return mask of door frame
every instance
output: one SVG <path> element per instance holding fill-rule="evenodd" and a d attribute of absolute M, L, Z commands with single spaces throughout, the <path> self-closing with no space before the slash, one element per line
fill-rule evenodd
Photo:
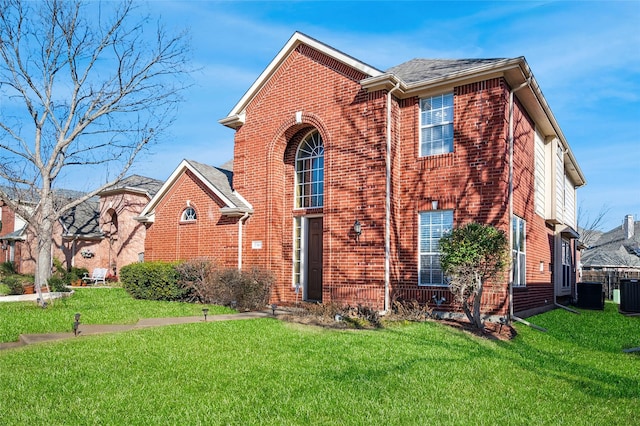
<path fill-rule="evenodd" d="M 308 258 L 309 244 L 309 219 L 319 218 L 323 218 L 323 229 L 324 227 L 324 214 L 312 214 L 310 215 L 306 215 L 294 217 L 294 240 L 295 238 L 295 221 L 299 219 L 300 221 L 300 260 L 299 258 L 300 266 L 300 281 L 297 288 L 294 278 L 293 283 L 293 288 L 301 293 L 302 300 L 307 301 L 318 301 L 315 299 L 310 300 L 308 297 L 308 274 L 309 262 Z M 323 237 L 323 260 L 324 258 L 324 235 Z M 323 274 L 321 288 L 323 288 L 324 276 L 324 272 Z M 295 249 L 295 242 L 294 244 L 294 251 Z"/>

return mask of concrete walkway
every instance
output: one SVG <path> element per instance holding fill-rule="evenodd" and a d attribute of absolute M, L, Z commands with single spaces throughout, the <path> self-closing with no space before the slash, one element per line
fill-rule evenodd
<path fill-rule="evenodd" d="M 144 328 L 181 324 L 204 322 L 204 317 L 202 316 L 159 318 L 148 318 L 139 320 L 138 323 L 129 325 L 92 325 L 80 323 L 77 337 L 73 332 L 59 333 L 31 334 L 21 334 L 17 342 L 0 343 L 0 350 L 8 349 L 33 344 L 64 339 L 74 338 L 89 335 L 118 332 Z M 251 319 L 269 317 L 273 317 L 272 311 L 261 311 L 259 312 L 249 312 L 232 314 L 214 315 L 207 316 L 207 322 Z"/>

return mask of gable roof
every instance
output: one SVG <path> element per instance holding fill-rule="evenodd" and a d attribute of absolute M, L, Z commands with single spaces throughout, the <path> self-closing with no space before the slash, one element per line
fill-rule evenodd
<path fill-rule="evenodd" d="M 368 91 L 398 89 L 392 94 L 399 99 L 423 95 L 439 90 L 447 90 L 454 86 L 503 76 L 511 88 L 523 87 L 514 95 L 520 100 L 540 131 L 546 136 L 557 137 L 563 148 L 568 173 L 577 187 L 585 185 L 586 180 L 569 145 L 524 57 L 510 58 L 468 59 L 413 59 L 390 68 L 383 72 L 327 45 L 296 31 L 285 45 L 226 117 L 219 120 L 221 124 L 236 129 L 244 124 L 246 107 L 288 57 L 300 44 L 304 44 L 364 73 L 368 77 L 360 81 L 363 88 Z"/>
<path fill-rule="evenodd" d="M 166 195 L 176 182 L 179 177 L 188 170 L 192 173 L 221 200 L 224 205 L 221 209 L 222 214 L 228 216 L 241 216 L 245 214 L 253 213 L 253 207 L 242 196 L 233 189 L 233 171 L 219 167 L 210 166 L 193 160 L 184 159 L 158 191 L 136 219 L 141 222 L 154 222 L 155 209 L 159 203 Z"/>
<path fill-rule="evenodd" d="M 102 196 L 108 195 L 119 192 L 131 192 L 146 195 L 151 198 L 156 194 L 163 185 L 163 181 L 139 175 L 131 175 L 121 180 L 113 186 L 107 188 L 98 194 Z"/>
<path fill-rule="evenodd" d="M 99 225 L 99 197 L 93 197 L 71 209 L 62 216 L 59 221 L 63 227 L 63 238 L 77 237 L 88 238 L 102 238 L 104 235 Z"/>
<path fill-rule="evenodd" d="M 597 267 L 613 267 L 617 268 L 626 267 L 640 268 L 640 221 L 634 223 L 634 232 L 632 238 L 627 238 L 623 226 L 619 226 L 601 235 L 592 246 L 582 252 L 581 259 L 583 266 L 592 268 Z"/>
<path fill-rule="evenodd" d="M 287 58 L 300 44 L 304 44 L 346 65 L 358 70 L 367 75 L 372 76 L 383 75 L 382 71 L 378 70 L 373 67 L 350 56 L 330 46 L 299 32 L 295 32 L 285 45 L 238 102 L 232 109 L 227 116 L 219 121 L 222 124 L 229 127 L 236 128 L 243 124 L 245 119 L 244 115 L 244 111 L 246 107 L 273 75 Z"/>

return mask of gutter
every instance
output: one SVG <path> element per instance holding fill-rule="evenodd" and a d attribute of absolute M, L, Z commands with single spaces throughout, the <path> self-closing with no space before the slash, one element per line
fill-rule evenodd
<path fill-rule="evenodd" d="M 390 227 L 391 205 L 391 152 L 392 146 L 391 135 L 391 124 L 392 114 L 391 110 L 392 104 L 392 93 L 400 87 L 399 80 L 394 87 L 387 92 L 387 118 L 386 141 L 386 167 L 385 222 L 385 254 L 384 277 L 384 313 L 388 312 L 390 305 Z"/>
<path fill-rule="evenodd" d="M 513 216 L 513 172 L 514 130 L 514 93 L 531 84 L 531 76 L 527 80 L 514 89 L 509 92 L 509 127 L 508 131 L 509 155 L 508 197 L 509 207 L 508 227 L 509 231 L 509 265 L 513 265 L 513 228 L 512 224 Z M 514 320 L 521 320 L 513 315 L 513 267 L 511 267 L 509 278 L 509 311 L 508 315 L 509 321 Z"/>
<path fill-rule="evenodd" d="M 242 255 L 243 235 L 243 228 L 246 221 L 250 215 L 250 212 L 245 212 L 243 216 L 239 218 L 238 225 L 238 270 L 242 270 Z"/>

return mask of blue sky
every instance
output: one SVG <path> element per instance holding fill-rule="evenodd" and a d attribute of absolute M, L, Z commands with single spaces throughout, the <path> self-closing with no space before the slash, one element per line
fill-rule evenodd
<path fill-rule="evenodd" d="M 154 153 L 140 159 L 133 172 L 165 180 L 184 157 L 213 165 L 220 165 L 233 157 L 233 131 L 219 124 L 296 30 L 302 32 L 377 68 L 383 70 L 413 58 L 485 58 L 525 56 L 587 179 L 587 185 L 578 191 L 578 205 L 593 219 L 604 207 L 609 209 L 600 229 L 607 230 L 620 225 L 625 214 L 632 214 L 640 221 L 640 30 L 640 1 L 578 2 L 416 2 L 410 1 L 378 2 L 310 2 L 151 1 L 146 7 L 173 29 L 189 28 L 192 41 L 194 66 L 200 69 L 193 76 L 195 85 L 187 92 L 177 120 L 163 143 L 153 148 Z"/>

